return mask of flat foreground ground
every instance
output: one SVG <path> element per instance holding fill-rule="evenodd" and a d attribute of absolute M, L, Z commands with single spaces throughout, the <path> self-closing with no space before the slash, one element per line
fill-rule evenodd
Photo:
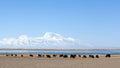
<path fill-rule="evenodd" d="M 120 58 L 118 57 L 112 58 L 114 57 L 110 58 L 97 58 L 99 59 L 95 58 L 93 59 L 91 58 L 78 58 L 74 59 L 66 58 L 68 59 L 58 58 L 51 58 L 47 59 L 49 58 L 45 58 L 29 57 L 9 57 L 1 56 L 0 59 L 0 68 L 120 68 Z"/>

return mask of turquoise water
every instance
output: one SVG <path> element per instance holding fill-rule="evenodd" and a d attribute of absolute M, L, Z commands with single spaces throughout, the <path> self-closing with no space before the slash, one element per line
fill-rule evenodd
<path fill-rule="evenodd" d="M 0 50 L 0 54 L 120 54 L 120 51 L 37 51 L 23 50 Z"/>

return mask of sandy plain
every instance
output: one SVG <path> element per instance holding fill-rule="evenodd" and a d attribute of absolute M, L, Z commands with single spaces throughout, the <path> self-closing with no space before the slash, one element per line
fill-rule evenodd
<path fill-rule="evenodd" d="M 98 57 L 100 58 L 74 58 L 76 59 L 70 58 L 42 58 L 34 57 L 26 56 L 22 57 L 18 56 L 17 57 L 13 56 L 0 56 L 0 68 L 120 68 L 120 55 L 114 55 L 110 58 L 106 58 L 103 56 Z"/>

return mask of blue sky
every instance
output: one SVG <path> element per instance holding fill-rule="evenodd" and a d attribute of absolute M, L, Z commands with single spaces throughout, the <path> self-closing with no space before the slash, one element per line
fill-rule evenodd
<path fill-rule="evenodd" d="M 120 3 L 119 5 L 120 1 L 118 0 L 0 0 L 0 39 L 5 38 L 13 37 L 15 38 L 21 35 L 27 35 L 31 37 L 43 36 L 45 32 L 52 32 L 57 33 L 62 35 L 62 36 L 75 38 L 85 42 L 92 43 L 95 47 L 96 48 L 120 48 L 120 41 L 119 43 L 120 37 Z"/>

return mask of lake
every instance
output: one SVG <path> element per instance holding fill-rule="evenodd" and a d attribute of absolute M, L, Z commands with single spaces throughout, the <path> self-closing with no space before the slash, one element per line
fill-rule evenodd
<path fill-rule="evenodd" d="M 28 49 L 24 50 L 26 49 L 22 50 L 16 50 L 12 49 L 14 50 L 10 49 L 12 50 L 7 49 L 9 50 L 5 49 L 5 51 L 3 48 L 1 51 L 0 49 L 0 54 L 120 54 L 120 50 L 119 49 L 117 50 L 67 50 L 69 51 L 65 50 L 34 50 L 36 49 L 32 50 L 26 50 Z"/>

